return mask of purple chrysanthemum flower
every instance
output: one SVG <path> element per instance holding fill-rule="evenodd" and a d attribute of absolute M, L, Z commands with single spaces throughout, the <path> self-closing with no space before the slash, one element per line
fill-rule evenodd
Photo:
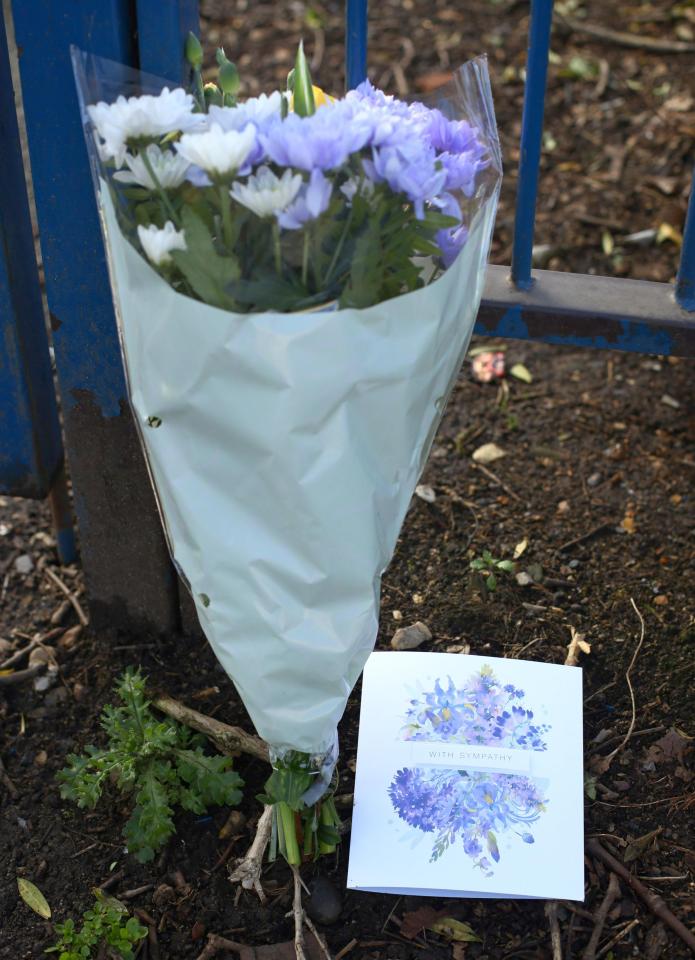
<path fill-rule="evenodd" d="M 359 151 L 368 143 L 371 130 L 370 123 L 360 121 L 359 113 L 349 103 L 342 101 L 306 117 L 290 114 L 282 122 L 273 124 L 269 129 L 259 134 L 260 141 L 268 158 L 280 165 L 311 171 L 317 168 L 326 171 L 342 166 L 352 154 Z"/>
<path fill-rule="evenodd" d="M 320 169 L 314 169 L 310 176 L 309 182 L 304 184 L 294 202 L 283 212 L 278 215 L 278 223 L 282 228 L 292 230 L 299 229 L 310 220 L 316 219 L 329 207 L 333 186 L 331 181 L 325 177 Z"/>
<path fill-rule="evenodd" d="M 420 140 L 416 139 L 405 142 L 398 146 L 391 146 L 372 150 L 372 160 L 367 159 L 363 160 L 363 166 L 368 178 L 377 181 L 385 181 L 394 192 L 403 193 L 413 202 L 417 219 L 422 219 L 424 215 L 424 203 L 432 200 L 440 194 L 444 187 L 447 173 L 437 165 L 434 151 Z"/>

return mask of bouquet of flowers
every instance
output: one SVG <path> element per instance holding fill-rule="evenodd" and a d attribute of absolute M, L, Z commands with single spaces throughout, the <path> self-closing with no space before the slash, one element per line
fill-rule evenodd
<path fill-rule="evenodd" d="M 330 798 L 337 752 L 336 726 L 377 635 L 380 577 L 391 559 L 400 528 L 471 335 L 482 289 L 501 175 L 500 156 L 485 60 L 474 60 L 458 71 L 432 104 L 399 102 L 366 83 L 337 100 L 312 85 L 302 48 L 285 90 L 241 101 L 237 71 L 219 50 L 219 85 L 202 84 L 200 46 L 192 39 L 187 50 L 195 78 L 191 92 L 74 50 L 74 62 L 102 221 L 130 397 L 174 562 L 192 594 L 206 635 L 271 751 L 274 769 L 265 792 L 275 805 L 277 842 L 290 863 L 299 863 L 301 835 L 306 853 L 328 850 L 335 844 L 337 818 Z"/>

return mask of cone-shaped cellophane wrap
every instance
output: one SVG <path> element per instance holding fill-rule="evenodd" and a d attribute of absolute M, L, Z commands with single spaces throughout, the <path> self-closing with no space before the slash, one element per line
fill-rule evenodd
<path fill-rule="evenodd" d="M 175 563 L 188 583 L 206 636 L 239 692 L 258 731 L 277 754 L 290 749 L 334 758 L 337 726 L 349 695 L 376 640 L 381 575 L 390 561 L 406 511 L 470 339 L 481 296 L 500 180 L 500 159 L 485 60 L 476 60 L 461 68 L 433 104 L 450 117 L 468 119 L 488 148 L 489 162 L 474 195 L 462 204 L 470 233 L 451 268 L 427 286 L 366 308 L 283 313 L 231 313 L 177 293 L 122 234 L 107 181 L 95 156 L 97 186 L 130 397 Z M 157 81 L 77 53 L 75 60 L 84 103 L 157 88 Z"/>

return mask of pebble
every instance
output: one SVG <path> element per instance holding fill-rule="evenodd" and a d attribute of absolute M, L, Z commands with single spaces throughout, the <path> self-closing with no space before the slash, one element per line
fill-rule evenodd
<path fill-rule="evenodd" d="M 27 575 L 33 571 L 34 567 L 34 563 L 30 555 L 24 554 L 16 558 L 14 565 L 17 572 L 22 575 Z"/>
<path fill-rule="evenodd" d="M 592 488 L 597 486 L 600 482 L 602 478 L 600 473 L 597 472 L 590 475 L 587 479 L 587 486 Z"/>
<path fill-rule="evenodd" d="M 456 644 L 448 646 L 445 651 L 446 653 L 455 654 L 459 654 L 468 655 L 470 652 L 470 646 L 467 642 L 462 644 Z"/>
<path fill-rule="evenodd" d="M 580 565 L 580 561 L 575 559 L 574 559 L 569 562 L 568 566 L 572 569 L 577 569 Z"/>
<path fill-rule="evenodd" d="M 315 921 L 322 924 L 331 924 L 337 921 L 342 911 L 342 899 L 337 889 L 332 882 L 322 876 L 318 876 L 310 886 L 310 895 L 305 905 L 308 915 Z"/>
<path fill-rule="evenodd" d="M 534 583 L 533 579 L 528 572 L 524 571 L 519 571 L 515 576 L 517 584 L 523 587 L 528 586 Z"/>
<path fill-rule="evenodd" d="M 410 650 L 417 648 L 423 643 L 432 639 L 432 634 L 426 624 L 419 621 L 410 626 L 396 630 L 392 638 L 391 643 L 392 648 L 399 651 Z"/>

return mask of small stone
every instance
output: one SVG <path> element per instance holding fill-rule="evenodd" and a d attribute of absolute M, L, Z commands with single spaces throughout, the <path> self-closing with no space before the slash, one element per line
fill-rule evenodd
<path fill-rule="evenodd" d="M 404 628 L 398 629 L 394 634 L 391 641 L 391 645 L 394 650 L 402 651 L 415 649 L 423 643 L 432 640 L 432 634 L 426 624 L 419 621 L 412 625 Z"/>
<path fill-rule="evenodd" d="M 403 619 L 403 615 L 401 611 L 399 610 L 395 610 L 392 612 L 392 616 L 395 621 L 400 621 Z"/>
<path fill-rule="evenodd" d="M 519 571 L 515 576 L 517 584 L 523 587 L 528 586 L 534 583 L 533 578 L 525 571 Z"/>
<path fill-rule="evenodd" d="M 572 570 L 576 569 L 580 566 L 580 562 L 581 561 L 574 559 L 570 561 L 568 565 Z"/>
<path fill-rule="evenodd" d="M 566 500 L 562 500 L 557 505 L 557 513 L 561 515 L 566 514 L 570 512 L 570 503 Z"/>
<path fill-rule="evenodd" d="M 470 652 L 470 645 L 467 643 L 462 643 L 460 644 L 454 644 L 447 647 L 445 651 L 446 653 L 468 655 Z"/>
<path fill-rule="evenodd" d="M 322 924 L 331 924 L 337 921 L 342 911 L 342 899 L 336 887 L 326 878 L 319 875 L 310 886 L 310 895 L 305 905 L 308 915 L 315 921 Z"/>
<path fill-rule="evenodd" d="M 33 571 L 34 567 L 34 562 L 30 555 L 24 554 L 16 558 L 14 565 L 16 572 L 22 575 L 27 575 Z"/>
<path fill-rule="evenodd" d="M 48 708 L 54 708 L 67 700 L 68 696 L 68 691 L 63 686 L 59 686 L 47 693 L 44 702 Z"/>
<path fill-rule="evenodd" d="M 415 495 L 419 498 L 428 503 L 433 503 L 436 499 L 436 494 L 433 488 L 428 485 L 418 485 L 415 489 Z"/>
<path fill-rule="evenodd" d="M 668 596 L 661 594 L 654 597 L 654 603 L 659 606 L 664 606 L 668 605 Z"/>
<path fill-rule="evenodd" d="M 424 604 L 425 600 L 423 595 L 419 593 L 413 593 L 412 600 L 415 605 L 420 605 Z"/>
<path fill-rule="evenodd" d="M 596 487 L 600 482 L 602 477 L 600 473 L 596 472 L 592 474 L 587 478 L 587 486 L 592 487 Z"/>
<path fill-rule="evenodd" d="M 46 750 L 40 750 L 36 755 L 34 759 L 34 763 L 38 766 L 43 766 L 46 764 L 48 757 Z"/>
<path fill-rule="evenodd" d="M 679 401 L 667 394 L 663 394 L 661 398 L 661 403 L 670 407 L 673 409 L 679 409 L 681 405 Z"/>

